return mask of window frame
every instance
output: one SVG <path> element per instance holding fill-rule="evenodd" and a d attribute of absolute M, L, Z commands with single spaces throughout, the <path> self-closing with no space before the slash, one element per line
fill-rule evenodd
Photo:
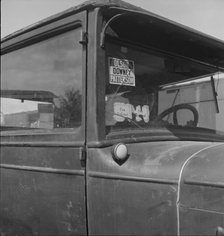
<path fill-rule="evenodd" d="M 87 11 L 82 11 L 84 12 L 77 13 L 71 16 L 58 20 L 55 19 L 53 22 L 46 23 L 43 25 L 37 25 L 34 29 L 26 30 L 18 35 L 10 37 L 2 42 L 1 56 L 20 49 L 27 47 L 54 37 L 70 31 L 76 30 L 77 28 L 81 29 L 80 40 L 79 42 L 82 49 L 82 114 L 81 125 L 77 128 L 69 128 L 69 131 L 63 129 L 61 130 L 54 131 L 54 129 L 50 130 L 42 130 L 44 129 L 36 130 L 21 130 L 5 131 L 1 131 L 1 142 L 18 142 L 22 141 L 29 142 L 43 141 L 49 143 L 57 141 L 67 143 L 68 145 L 72 144 L 73 146 L 73 141 L 80 141 L 76 144 L 85 142 L 86 124 L 86 66 L 87 47 L 81 42 L 83 34 L 85 34 L 87 30 Z"/>
<path fill-rule="evenodd" d="M 148 130 L 144 132 L 140 130 L 119 130 L 107 133 L 106 132 L 106 125 L 100 128 L 105 132 L 103 136 L 103 144 L 109 143 L 124 142 L 136 142 L 137 140 L 141 141 L 145 141 L 172 140 L 195 140 L 195 133 L 191 131 L 192 132 L 185 132 L 177 130 L 170 132 L 170 130 L 166 128 Z M 158 56 L 166 56 L 170 58 L 177 58 L 184 61 L 189 61 L 193 63 L 190 59 L 184 58 L 180 56 L 172 55 L 166 52 L 161 52 L 155 49 L 142 47 L 139 47 L 139 45 L 133 45 L 135 44 L 130 45 L 129 42 L 124 41 L 120 41 L 115 39 L 115 41 L 117 45 L 121 44 L 127 46 L 131 46 L 132 48 L 139 49 L 144 52 L 149 52 L 153 55 Z M 219 140 L 219 139 L 223 140 L 223 136 L 218 134 L 214 135 L 206 134 L 205 132 L 204 137 L 202 134 L 200 138 L 196 138 L 197 141 L 202 140 Z M 102 50 L 104 53 L 104 80 L 107 75 L 107 59 L 106 46 Z M 101 124 L 105 124 L 105 117 L 101 118 Z M 102 107 L 100 112 L 104 112 L 105 115 L 105 107 Z M 205 65 L 203 66 L 210 68 L 215 68 L 211 66 Z M 103 90 L 105 96 L 105 88 Z M 105 86 L 105 80 L 103 85 Z M 103 82 L 100 82 L 101 86 Z M 102 97 L 102 91 L 100 95 Z M 130 138 L 131 135 L 134 138 Z M 195 63 L 202 64 L 197 62 Z M 105 41 L 107 42 L 107 38 Z"/>

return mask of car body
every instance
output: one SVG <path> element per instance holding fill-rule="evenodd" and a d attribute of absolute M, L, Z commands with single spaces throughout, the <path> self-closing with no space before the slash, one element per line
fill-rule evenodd
<path fill-rule="evenodd" d="M 86 2 L 15 33 L 2 40 L 1 126 L 1 156 L 0 231 L 2 235 L 224 235 L 224 93 L 224 43 L 218 40 L 122 1 L 99 1 Z"/>

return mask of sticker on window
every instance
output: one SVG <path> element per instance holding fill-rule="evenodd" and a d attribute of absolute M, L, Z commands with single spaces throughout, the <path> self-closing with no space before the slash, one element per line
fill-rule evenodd
<path fill-rule="evenodd" d="M 121 59 L 109 57 L 109 83 L 112 84 L 130 86 L 135 86 L 135 80 L 134 65 L 134 61 L 125 59 Z"/>
<path fill-rule="evenodd" d="M 138 122 L 145 121 L 143 122 L 148 123 L 150 114 L 149 107 L 148 105 L 142 105 L 144 106 L 139 105 L 135 107 L 131 104 L 127 104 L 120 102 L 115 102 L 114 105 L 114 117 L 113 115 L 114 120 L 118 122 L 122 122 L 126 120 L 124 119 L 127 118 L 131 120 L 133 120 L 133 113 L 135 116 L 135 121 Z"/>

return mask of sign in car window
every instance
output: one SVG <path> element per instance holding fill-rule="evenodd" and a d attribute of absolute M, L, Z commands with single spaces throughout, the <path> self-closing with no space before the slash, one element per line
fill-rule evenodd
<path fill-rule="evenodd" d="M 135 86 L 135 78 L 134 65 L 134 61 L 125 59 L 121 59 L 110 57 L 109 58 L 109 83 L 112 84 L 128 86 Z"/>

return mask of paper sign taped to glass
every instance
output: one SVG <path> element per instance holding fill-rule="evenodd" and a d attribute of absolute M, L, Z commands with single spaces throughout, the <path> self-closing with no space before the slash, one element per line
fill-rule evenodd
<path fill-rule="evenodd" d="M 134 65 L 134 61 L 125 59 L 121 59 L 110 57 L 109 58 L 109 83 L 112 84 L 128 86 L 135 86 L 135 80 Z"/>

